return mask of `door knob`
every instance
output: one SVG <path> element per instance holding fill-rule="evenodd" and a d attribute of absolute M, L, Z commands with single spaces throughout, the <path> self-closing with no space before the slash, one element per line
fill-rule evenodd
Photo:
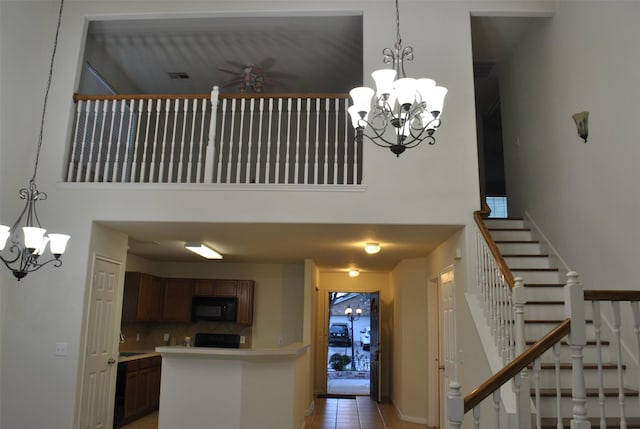
<path fill-rule="evenodd" d="M 110 357 L 107 362 L 109 364 L 107 365 L 111 365 L 115 364 L 116 360 L 114 358 Z"/>
<path fill-rule="evenodd" d="M 439 365 L 438 368 L 440 370 L 444 370 L 445 368 L 445 366 L 443 365 Z"/>

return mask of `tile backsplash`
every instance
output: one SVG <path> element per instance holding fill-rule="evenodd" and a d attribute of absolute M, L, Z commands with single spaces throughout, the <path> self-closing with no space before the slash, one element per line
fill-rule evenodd
<path fill-rule="evenodd" d="M 167 345 L 183 345 L 185 337 L 191 337 L 192 343 L 196 333 L 210 333 L 237 334 L 245 337 L 245 343 L 240 345 L 241 348 L 251 348 L 251 327 L 243 326 L 229 323 L 217 322 L 173 323 L 149 323 L 137 322 L 135 323 L 122 323 L 121 331 L 124 336 L 124 342 L 120 342 L 120 351 L 142 351 L 153 350 L 155 347 Z M 169 341 L 164 340 L 165 334 L 169 334 Z"/>

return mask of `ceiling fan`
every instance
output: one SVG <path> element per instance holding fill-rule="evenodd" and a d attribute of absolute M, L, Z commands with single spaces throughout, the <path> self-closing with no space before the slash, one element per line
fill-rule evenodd
<path fill-rule="evenodd" d="M 236 62 L 228 62 L 237 69 L 234 70 L 218 68 L 218 70 L 235 76 L 221 86 L 224 88 L 238 88 L 240 92 L 250 92 L 259 93 L 264 92 L 265 86 L 283 87 L 287 86 L 284 82 L 274 78 L 277 77 L 286 78 L 293 77 L 293 75 L 285 73 L 271 72 L 267 70 L 272 67 L 275 62 L 273 58 L 268 58 L 258 63 L 248 63 L 244 64 Z"/>

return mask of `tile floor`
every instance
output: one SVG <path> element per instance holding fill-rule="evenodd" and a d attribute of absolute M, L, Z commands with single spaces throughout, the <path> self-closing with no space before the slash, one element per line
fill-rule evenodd
<path fill-rule="evenodd" d="M 402 421 L 398 417 L 392 404 L 388 403 L 376 403 L 366 396 L 357 396 L 356 399 L 330 398 L 316 398 L 315 405 L 315 412 L 306 418 L 305 428 L 312 429 L 434 429 L 424 425 Z M 157 429 L 157 420 L 158 416 L 156 412 L 121 428 L 124 429 Z"/>

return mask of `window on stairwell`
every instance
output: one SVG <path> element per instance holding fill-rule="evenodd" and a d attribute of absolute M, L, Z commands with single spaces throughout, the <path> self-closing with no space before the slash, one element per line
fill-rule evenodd
<path fill-rule="evenodd" d="M 489 206 L 491 211 L 489 218 L 504 218 L 508 217 L 507 214 L 507 196 L 494 196 L 490 197 L 486 197 L 486 201 Z"/>

